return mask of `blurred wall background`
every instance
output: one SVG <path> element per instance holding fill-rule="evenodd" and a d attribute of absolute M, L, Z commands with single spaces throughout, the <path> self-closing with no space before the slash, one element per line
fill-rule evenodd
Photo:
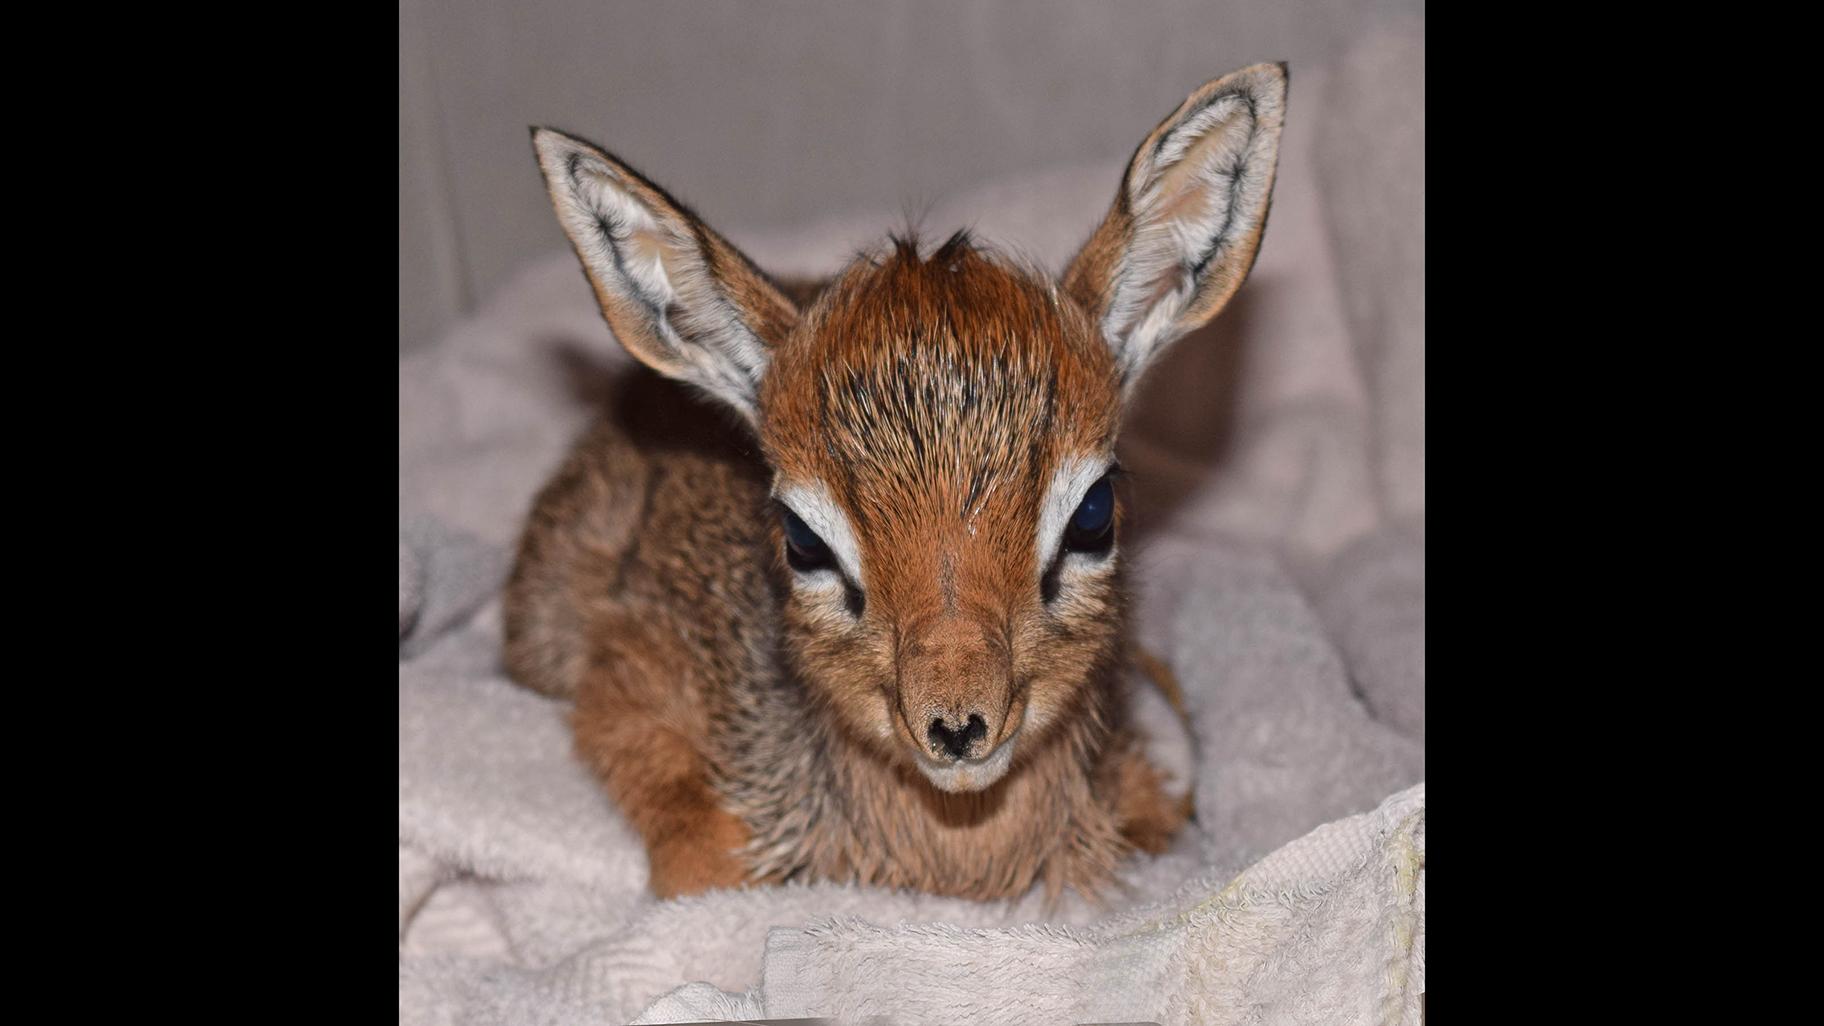
<path fill-rule="evenodd" d="M 703 0 L 669 3 L 604 0 L 400 0 L 400 350 L 425 346 L 530 260 L 566 245 L 546 202 L 526 134 L 532 123 L 562 128 L 607 146 L 730 234 L 861 209 L 914 209 L 992 177 L 1060 162 L 1121 157 L 1195 85 L 1222 72 L 1263 60 L 1290 60 L 1295 98 L 1300 64 L 1330 64 L 1348 44 L 1389 19 L 1424 13 L 1416 0 L 1125 0 L 1120 3 L 1047 0 Z"/>

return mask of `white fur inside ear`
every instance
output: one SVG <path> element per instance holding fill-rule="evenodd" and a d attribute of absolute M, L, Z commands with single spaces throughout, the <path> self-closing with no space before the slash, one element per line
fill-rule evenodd
<path fill-rule="evenodd" d="M 667 277 L 658 239 L 660 224 L 650 211 L 617 185 L 611 170 L 583 154 L 572 166 L 572 179 L 580 207 L 591 216 L 609 222 L 606 226 L 598 224 L 594 237 L 599 245 L 605 243 L 610 233 L 622 248 L 620 266 L 643 296 L 662 311 L 678 295 Z M 603 256 L 612 259 L 614 255 L 603 252 Z"/>
<path fill-rule="evenodd" d="M 1079 455 L 1066 458 L 1054 471 L 1042 502 L 1036 542 L 1037 566 L 1042 570 L 1049 566 L 1060 544 L 1065 527 L 1091 486 L 1104 475 L 1112 464 L 1112 459 L 1102 455 Z"/>
<path fill-rule="evenodd" d="M 675 350 L 682 346 L 665 313 L 678 296 L 666 272 L 659 235 L 662 226 L 652 212 L 620 186 L 617 173 L 585 150 L 567 146 L 556 153 L 561 182 L 555 191 L 567 232 L 582 252 L 583 260 L 599 273 L 609 288 L 653 312 L 665 341 Z"/>
<path fill-rule="evenodd" d="M 826 486 L 820 482 L 796 483 L 777 488 L 776 496 L 805 522 L 831 550 L 843 570 L 858 587 L 866 588 L 857 541 L 848 518 L 834 500 Z"/>
<path fill-rule="evenodd" d="M 1126 183 L 1134 225 L 1132 238 L 1122 259 L 1101 328 L 1116 350 L 1123 378 L 1131 386 L 1160 350 L 1188 330 L 1180 319 L 1219 272 L 1242 272 L 1251 254 L 1238 251 L 1243 242 L 1252 242 L 1265 217 L 1276 167 L 1279 126 L 1283 118 L 1284 81 L 1275 68 L 1265 67 L 1238 73 L 1167 129 L 1150 149 L 1137 156 Z"/>
<path fill-rule="evenodd" d="M 754 420 L 759 383 L 768 365 L 771 353 L 743 320 L 715 277 L 689 224 L 673 211 L 652 209 L 624 183 L 621 172 L 588 147 L 557 133 L 545 132 L 536 140 L 562 225 L 594 279 L 617 298 L 641 311 L 663 353 L 659 354 L 664 372 L 696 384 Z"/>

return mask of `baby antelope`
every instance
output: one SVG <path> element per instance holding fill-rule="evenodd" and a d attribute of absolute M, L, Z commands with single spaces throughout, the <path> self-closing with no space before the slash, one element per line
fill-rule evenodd
<path fill-rule="evenodd" d="M 1122 547 L 1124 509 L 1114 451 L 1125 402 L 1164 346 L 1214 317 L 1242 285 L 1259 248 L 1273 186 L 1286 90 L 1285 67 L 1262 63 L 1202 85 L 1138 146 L 1107 214 L 1058 280 L 958 234 L 931 250 L 902 238 L 854 261 L 820 289 L 787 291 L 668 194 L 603 149 L 557 131 L 534 129 L 533 142 L 553 205 L 616 338 L 639 362 L 733 412 L 723 418 L 657 376 L 640 375 L 631 400 L 589 431 L 535 501 L 506 596 L 506 663 L 523 685 L 571 701 L 576 748 L 645 840 L 657 895 L 794 879 L 851 881 L 984 899 L 1018 896 L 1037 884 L 1096 895 L 1132 850 L 1161 851 L 1184 822 L 1188 803 L 1170 798 L 1124 717 L 1121 690 L 1128 650 Z"/>

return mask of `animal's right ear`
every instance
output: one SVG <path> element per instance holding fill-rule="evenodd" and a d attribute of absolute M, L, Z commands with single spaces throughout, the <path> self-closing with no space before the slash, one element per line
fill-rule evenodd
<path fill-rule="evenodd" d="M 533 143 L 559 222 L 573 244 L 613 333 L 633 356 L 664 375 L 696 385 L 734 407 L 751 423 L 757 419 L 757 390 L 775 348 L 798 320 L 797 309 L 746 257 L 658 187 L 597 146 L 551 129 L 533 128 Z"/>

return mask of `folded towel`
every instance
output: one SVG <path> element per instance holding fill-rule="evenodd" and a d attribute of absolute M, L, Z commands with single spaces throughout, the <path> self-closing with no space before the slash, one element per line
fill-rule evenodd
<path fill-rule="evenodd" d="M 1424 786 L 1419 784 L 1390 798 L 1374 811 L 1327 825 L 1284 847 L 1230 881 L 1200 878 L 1166 900 L 1088 929 L 1037 926 L 969 930 L 941 923 L 880 927 L 854 918 L 825 918 L 804 927 L 770 931 L 759 987 L 734 995 L 699 983 L 677 989 L 651 1005 L 636 1023 L 658 1023 L 731 1018 L 830 1016 L 850 1022 L 883 1015 L 896 1022 L 991 1022 L 1005 1025 L 1145 1021 L 1217 1024 L 1419 1023 L 1424 965 Z"/>

